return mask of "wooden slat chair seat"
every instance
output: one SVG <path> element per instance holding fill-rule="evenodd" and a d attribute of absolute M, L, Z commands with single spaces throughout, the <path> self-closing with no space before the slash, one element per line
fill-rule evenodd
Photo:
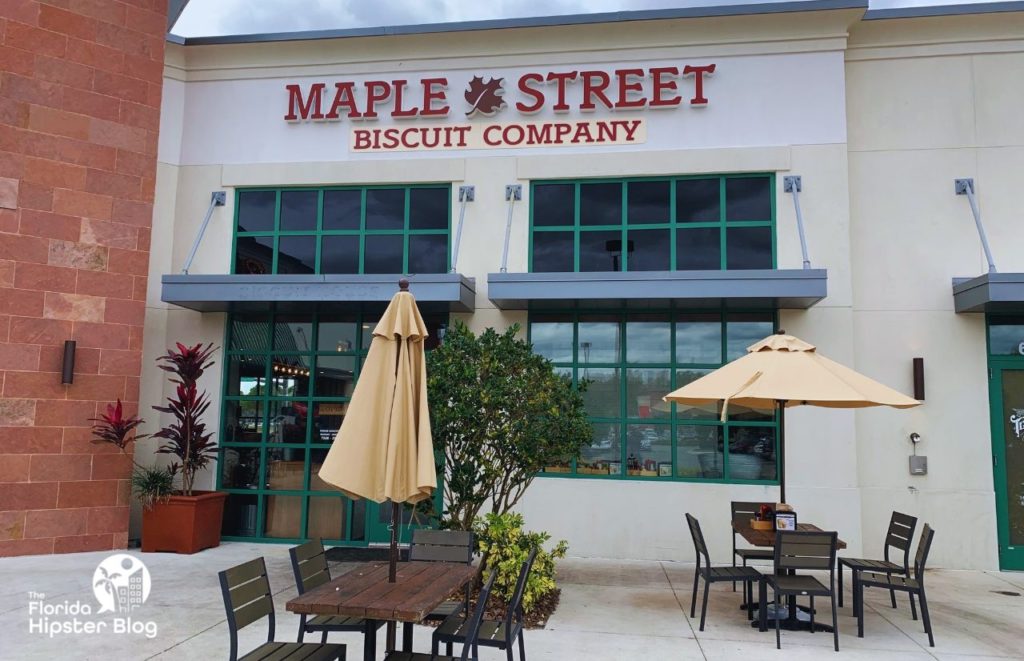
<path fill-rule="evenodd" d="M 447 530 L 413 529 L 409 553 L 409 561 L 444 562 L 471 564 L 474 550 L 474 534 L 470 531 L 453 531 Z M 469 587 L 466 588 L 465 600 L 447 600 L 431 611 L 423 620 L 438 622 L 446 619 L 454 614 L 468 612 L 469 608 Z"/>
<path fill-rule="evenodd" d="M 704 538 L 698 520 L 687 512 L 686 518 L 696 552 L 696 558 L 690 617 L 695 618 L 695 612 L 699 578 L 705 581 L 701 611 L 700 631 L 704 630 L 710 585 L 715 582 L 741 582 L 744 586 L 744 594 L 747 604 L 753 603 L 753 582 L 758 582 L 760 599 L 764 598 L 763 575 L 754 567 L 738 567 L 734 566 L 712 567 Z M 748 607 L 748 619 L 752 619 L 752 615 Z"/>
<path fill-rule="evenodd" d="M 480 631 L 486 604 L 492 590 L 496 575 L 496 571 L 492 571 L 479 594 L 477 603 L 468 621 L 465 631 L 465 641 L 463 645 L 461 654 L 457 657 L 449 655 L 430 654 L 400 651 L 389 652 L 383 661 L 478 661 L 477 651 Z"/>
<path fill-rule="evenodd" d="M 854 603 L 858 620 L 858 637 L 863 637 L 863 589 L 869 587 L 877 587 L 894 591 L 908 592 L 913 603 L 913 596 L 916 595 L 920 601 L 921 615 L 930 646 L 934 648 L 934 638 L 928 610 L 924 584 L 925 567 L 935 533 L 927 523 L 922 529 L 913 567 L 913 576 L 902 576 L 876 572 L 858 572 L 854 574 Z"/>
<path fill-rule="evenodd" d="M 856 558 L 839 558 L 838 575 L 838 606 L 843 607 L 843 567 L 849 568 L 854 576 L 863 571 L 883 572 L 887 574 L 900 574 L 908 577 L 910 573 L 910 549 L 918 518 L 893 510 L 886 534 L 883 551 L 884 559 Z M 917 616 L 913 594 L 909 595 L 912 616 L 915 621 Z M 889 591 L 892 608 L 897 608 L 895 589 Z M 895 549 L 896 554 L 890 559 L 890 548 Z M 857 611 L 857 603 L 853 604 L 855 616 Z M 901 564 L 893 559 L 902 559 Z"/>
<path fill-rule="evenodd" d="M 290 560 L 299 596 L 332 580 L 322 541 L 317 539 L 289 549 Z M 326 643 L 329 632 L 366 632 L 366 622 L 363 618 L 340 616 L 321 615 L 308 618 L 308 614 L 301 614 L 297 641 L 303 643 L 305 633 L 321 633 L 321 643 Z M 377 629 L 384 625 L 384 621 L 375 622 Z"/>
<path fill-rule="evenodd" d="M 764 576 L 765 586 L 773 591 L 776 616 L 780 611 L 782 597 L 793 597 L 806 596 L 810 598 L 811 631 L 814 631 L 814 597 L 830 597 L 835 651 L 839 652 L 839 645 L 835 588 L 835 562 L 838 540 L 836 532 L 807 531 L 777 531 L 774 549 L 774 574 Z M 795 570 L 821 570 L 829 572 L 829 582 L 827 586 L 813 576 L 795 574 Z M 766 618 L 766 604 L 763 591 L 759 611 L 763 628 Z M 781 648 L 780 618 L 775 616 L 777 650 Z"/>
<path fill-rule="evenodd" d="M 512 598 L 507 605 L 505 618 L 501 620 L 482 620 L 477 636 L 477 645 L 505 650 L 508 661 L 513 660 L 513 645 L 518 641 L 520 661 L 525 661 L 524 626 L 522 604 L 527 582 L 538 551 L 535 547 L 521 566 Z M 469 629 L 466 618 L 457 613 L 450 616 L 435 630 L 432 640 L 432 653 L 437 654 L 441 643 L 446 643 L 446 653 L 451 656 L 454 643 L 466 641 Z"/>
<path fill-rule="evenodd" d="M 238 630 L 265 618 L 269 621 L 267 642 L 241 658 L 250 661 L 318 661 L 335 660 L 344 661 L 346 654 L 345 645 L 336 644 L 290 643 L 279 643 L 274 641 L 275 627 L 275 613 L 264 559 L 260 557 L 218 573 L 228 622 L 230 639 L 229 661 L 238 661 Z"/>

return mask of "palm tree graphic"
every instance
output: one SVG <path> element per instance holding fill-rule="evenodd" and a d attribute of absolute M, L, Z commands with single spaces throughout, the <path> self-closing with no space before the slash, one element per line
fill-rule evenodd
<path fill-rule="evenodd" d="M 103 587 L 107 593 L 113 595 L 115 598 L 115 602 L 120 608 L 116 592 L 116 588 L 114 584 L 114 580 L 120 578 L 121 574 L 117 572 L 109 573 L 104 567 L 100 566 L 99 569 L 103 576 L 103 577 L 96 582 L 94 587 Z"/>

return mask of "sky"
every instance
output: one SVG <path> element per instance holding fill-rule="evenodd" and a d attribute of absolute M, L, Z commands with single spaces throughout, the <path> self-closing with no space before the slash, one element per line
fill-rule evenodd
<path fill-rule="evenodd" d="M 262 0 L 191 0 L 171 32 L 186 37 L 231 34 L 242 34 L 383 26 L 542 16 L 729 4 L 749 4 L 765 0 L 568 0 Z M 953 2 L 929 0 L 871 0 L 871 8 L 949 4 Z M 957 4 L 984 1 L 980 0 L 954 0 Z"/>

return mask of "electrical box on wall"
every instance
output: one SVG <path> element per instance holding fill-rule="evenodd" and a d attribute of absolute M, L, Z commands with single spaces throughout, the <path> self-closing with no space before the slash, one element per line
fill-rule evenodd
<path fill-rule="evenodd" d="M 909 457 L 909 467 L 911 475 L 927 475 L 927 456 L 922 456 L 914 455 Z"/>

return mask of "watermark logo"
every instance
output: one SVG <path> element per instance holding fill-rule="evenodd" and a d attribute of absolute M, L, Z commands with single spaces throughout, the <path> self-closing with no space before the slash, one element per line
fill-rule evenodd
<path fill-rule="evenodd" d="M 97 614 L 109 612 L 128 614 L 143 604 L 149 596 L 151 585 L 151 577 L 145 564 L 139 559 L 127 554 L 117 554 L 104 559 L 97 567 L 93 576 L 93 592 L 101 607 Z"/>

